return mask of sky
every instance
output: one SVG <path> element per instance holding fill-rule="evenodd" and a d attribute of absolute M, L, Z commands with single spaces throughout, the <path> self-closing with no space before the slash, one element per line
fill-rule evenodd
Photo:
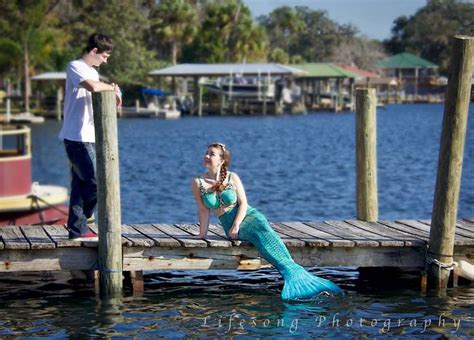
<path fill-rule="evenodd" d="M 328 14 L 329 18 L 339 24 L 351 24 L 358 28 L 360 34 L 373 39 L 383 40 L 390 37 L 392 25 L 396 18 L 403 15 L 410 16 L 416 13 L 419 8 L 426 6 L 426 0 L 242 0 L 250 9 L 255 18 L 259 16 L 268 14 L 276 8 L 283 6 L 305 6 L 315 10 L 325 10 Z"/>

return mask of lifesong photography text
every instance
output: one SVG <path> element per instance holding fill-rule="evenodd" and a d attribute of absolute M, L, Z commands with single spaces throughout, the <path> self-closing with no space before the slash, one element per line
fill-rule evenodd
<path fill-rule="evenodd" d="M 214 328 L 225 332 L 240 331 L 248 331 L 254 328 L 286 328 L 290 334 L 297 332 L 299 327 L 306 326 L 321 328 L 379 328 L 381 334 L 387 334 L 396 329 L 405 328 L 416 329 L 421 335 L 430 329 L 438 328 L 449 329 L 455 333 L 461 328 L 462 319 L 448 317 L 443 314 L 436 318 L 415 318 L 411 319 L 399 318 L 365 318 L 357 317 L 351 318 L 346 316 L 342 317 L 337 313 L 333 315 L 318 315 L 310 320 L 306 318 L 302 320 L 297 318 L 289 319 L 282 318 L 278 319 L 263 318 L 261 319 L 255 317 L 247 318 L 243 318 L 238 314 L 232 314 L 228 316 L 213 317 L 209 316 L 203 317 L 201 327 Z"/>

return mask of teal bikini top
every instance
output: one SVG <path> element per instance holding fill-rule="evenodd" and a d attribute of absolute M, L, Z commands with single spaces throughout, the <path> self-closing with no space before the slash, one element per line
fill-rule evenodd
<path fill-rule="evenodd" d="M 236 191 L 232 182 L 231 181 L 231 174 L 229 173 L 227 184 L 224 189 L 220 192 L 210 191 L 206 191 L 203 186 L 201 178 L 199 176 L 199 183 L 202 201 L 205 206 L 210 209 L 217 209 L 221 207 L 227 207 L 233 205 L 237 202 L 237 196 Z"/>

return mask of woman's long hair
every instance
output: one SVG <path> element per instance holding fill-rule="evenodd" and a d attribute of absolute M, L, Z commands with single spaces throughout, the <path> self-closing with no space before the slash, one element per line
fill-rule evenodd
<path fill-rule="evenodd" d="M 228 167 L 230 164 L 231 156 L 230 152 L 226 147 L 224 144 L 218 143 L 213 143 L 208 146 L 208 148 L 212 148 L 210 147 L 216 148 L 221 150 L 221 157 L 223 161 L 223 162 L 220 169 L 219 181 L 215 184 L 210 188 L 214 191 L 223 191 L 225 188 L 224 182 L 227 177 L 228 173 Z"/>

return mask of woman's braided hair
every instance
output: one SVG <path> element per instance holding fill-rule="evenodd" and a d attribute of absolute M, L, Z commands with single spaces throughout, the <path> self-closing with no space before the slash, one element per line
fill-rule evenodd
<path fill-rule="evenodd" d="M 220 169 L 219 181 L 210 188 L 214 191 L 223 191 L 225 188 L 224 182 L 226 179 L 228 174 L 228 170 L 227 168 L 230 164 L 230 162 L 231 156 L 229 151 L 224 144 L 218 143 L 213 143 L 208 146 L 208 148 L 212 148 L 211 147 L 220 149 L 222 151 L 221 156 L 223 162 Z"/>

